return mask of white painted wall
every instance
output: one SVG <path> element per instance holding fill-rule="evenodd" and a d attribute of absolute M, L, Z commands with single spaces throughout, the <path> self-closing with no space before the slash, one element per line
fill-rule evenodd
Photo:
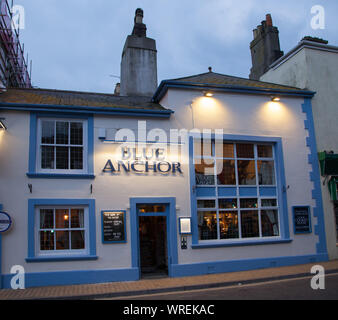
<path fill-rule="evenodd" d="M 338 109 L 337 105 L 338 95 L 338 89 L 337 85 L 338 79 L 338 50 L 327 50 L 303 47 L 298 53 L 285 60 L 284 62 L 271 69 L 259 79 L 263 81 L 271 82 L 304 88 L 317 92 L 312 101 L 313 113 L 317 145 L 318 151 L 334 151 L 337 155 L 338 151 L 338 127 L 337 123 L 338 115 Z M 334 213 L 334 205 L 330 198 L 327 183 L 324 186 L 324 179 L 321 178 L 322 193 L 323 197 L 325 216 L 325 226 L 327 238 L 327 243 L 329 255 L 331 259 L 338 259 L 338 248 L 336 244 L 336 223 Z"/>
<path fill-rule="evenodd" d="M 94 116 L 95 139 L 94 180 L 29 179 L 26 175 L 28 168 L 29 138 L 29 112 L 3 112 L 8 129 L 0 138 L 0 170 L 1 174 L 0 195 L 4 208 L 14 219 L 13 229 L 3 236 L 3 246 L 2 267 L 3 273 L 9 273 L 11 266 L 18 264 L 25 267 L 26 272 L 41 272 L 46 271 L 127 268 L 131 266 L 131 255 L 130 240 L 126 244 L 101 244 L 101 210 L 116 209 L 127 209 L 127 238 L 130 239 L 129 197 L 175 197 L 178 209 L 176 213 L 177 217 L 190 215 L 190 189 L 189 168 L 187 162 L 187 153 L 182 156 L 182 175 L 168 175 L 156 174 L 142 175 L 122 173 L 116 176 L 101 172 L 108 158 L 113 160 L 115 145 L 102 143 L 98 138 L 99 128 L 106 128 L 110 139 L 118 128 L 137 128 L 137 119 L 105 116 Z M 310 151 L 305 142 L 307 133 L 304 129 L 305 114 L 301 110 L 302 98 L 283 98 L 277 109 L 269 101 L 269 97 L 251 95 L 218 93 L 212 98 L 205 99 L 196 91 L 170 89 L 162 103 L 175 112 L 170 120 L 147 120 L 147 128 L 161 128 L 167 131 L 171 128 L 192 129 L 192 111 L 190 105 L 192 101 L 195 128 L 224 129 L 224 133 L 260 136 L 282 137 L 285 163 L 286 182 L 290 187 L 287 192 L 290 234 L 294 241 L 288 244 L 205 249 L 190 249 L 191 237 L 188 235 L 188 249 L 183 251 L 178 246 L 178 259 L 180 264 L 212 261 L 316 254 L 316 245 L 318 238 L 314 233 L 305 235 L 293 235 L 292 213 L 291 207 L 295 205 L 315 205 L 311 195 L 313 187 L 309 175 L 311 168 L 307 163 L 307 158 Z M 26 263 L 27 251 L 27 203 L 30 198 L 92 198 L 96 200 L 96 220 L 97 254 L 99 259 L 95 261 Z M 28 183 L 33 184 L 33 193 L 29 194 Z M 312 211 L 312 226 L 317 223 Z M 90 184 L 93 184 L 93 194 L 90 194 Z"/>

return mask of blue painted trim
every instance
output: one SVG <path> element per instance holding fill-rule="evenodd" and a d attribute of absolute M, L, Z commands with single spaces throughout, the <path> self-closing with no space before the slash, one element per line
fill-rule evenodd
<path fill-rule="evenodd" d="M 59 256 L 61 257 L 53 256 L 47 256 L 30 258 L 26 258 L 25 261 L 29 263 L 40 262 L 54 262 L 73 261 L 92 260 L 96 260 L 99 258 L 96 256 L 86 255 L 78 256 L 75 255 L 71 256 Z"/>
<path fill-rule="evenodd" d="M 292 206 L 293 218 L 293 222 L 294 234 L 305 234 L 312 233 L 311 209 L 310 206 L 306 205 L 302 206 Z M 296 231 L 295 218 L 295 209 L 297 209 L 298 208 L 307 208 L 308 210 L 309 228 L 309 230 L 307 231 Z"/>
<path fill-rule="evenodd" d="M 91 174 L 60 174 L 54 173 L 56 174 L 50 173 L 26 173 L 26 174 L 29 178 L 36 179 L 42 178 L 45 179 L 95 179 L 95 175 Z"/>
<path fill-rule="evenodd" d="M 316 246 L 317 252 L 319 254 L 327 254 L 326 236 L 325 231 L 324 214 L 321 189 L 320 176 L 320 172 L 315 133 L 314 123 L 312 111 L 312 106 L 311 99 L 305 97 L 303 105 L 302 103 L 302 110 L 306 115 L 306 119 L 304 122 L 305 127 L 308 131 L 309 136 L 306 140 L 306 143 L 310 150 L 308 161 L 312 166 L 312 172 L 310 172 L 310 181 L 312 181 L 314 185 L 314 189 L 312 191 L 312 199 L 314 199 L 316 204 L 313 209 L 313 213 L 317 220 L 317 225 L 314 225 L 314 230 L 316 235 L 318 235 L 318 242 Z"/>
<path fill-rule="evenodd" d="M 279 207 L 281 238 L 285 240 L 290 239 L 288 209 L 287 205 L 286 184 L 284 166 L 284 162 L 282 144 L 282 139 L 279 137 L 251 136 L 242 135 L 224 134 L 223 136 L 223 140 L 238 142 L 250 142 L 255 143 L 266 142 L 274 144 L 276 173 L 277 191 Z M 192 245 L 199 245 L 198 233 L 197 212 L 196 197 L 202 195 L 198 192 L 204 188 L 196 187 L 195 182 L 195 174 L 193 162 L 193 141 L 194 135 L 192 134 L 189 138 L 189 156 L 190 178 L 191 209 L 192 225 Z M 212 134 L 211 139 L 216 137 Z M 250 196 L 254 196 L 251 193 Z M 203 192 L 202 196 L 204 196 Z"/>
<path fill-rule="evenodd" d="M 71 285 L 86 284 L 90 284 L 110 282 L 129 281 L 134 281 L 138 280 L 138 270 L 135 268 L 127 268 L 125 269 L 95 270 L 85 270 L 63 271 L 47 272 L 29 273 L 25 273 L 25 284 L 26 288 L 48 286 Z M 10 282 L 13 276 L 13 275 L 7 273 L 4 277 L 4 288 L 10 289 Z"/>
<path fill-rule="evenodd" d="M 215 273 L 235 272 L 267 268 L 288 266 L 300 264 L 315 263 L 315 262 L 328 261 L 328 254 L 314 254 L 316 255 L 293 256 L 277 257 L 267 258 L 249 259 L 225 261 L 213 261 L 201 263 L 187 264 L 173 265 L 173 277 L 195 276 L 199 275 Z"/>
<path fill-rule="evenodd" d="M 192 234 L 191 221 L 191 217 L 179 217 L 178 220 L 179 230 L 179 234 L 182 235 L 190 235 Z M 190 226 L 191 232 L 182 232 L 181 229 L 181 219 L 189 219 L 190 221 Z"/>
<path fill-rule="evenodd" d="M 79 205 L 88 206 L 88 210 L 89 240 L 88 247 L 89 245 L 89 254 L 83 255 L 83 259 L 88 258 L 91 260 L 96 256 L 96 232 L 95 201 L 94 199 L 29 199 L 28 202 L 28 254 L 26 260 L 28 262 L 38 262 L 38 259 L 45 261 L 57 261 L 72 260 L 80 258 L 80 256 L 76 254 L 72 255 L 68 255 L 62 256 L 58 255 L 52 256 L 37 256 L 35 252 L 35 210 L 36 206 L 41 206 L 45 205 L 51 206 L 68 205 L 70 206 L 75 205 Z"/>
<path fill-rule="evenodd" d="M 126 223 L 127 225 L 126 216 L 126 210 L 102 210 L 101 213 L 101 239 L 103 244 L 114 244 L 123 243 L 127 243 L 127 234 Z M 103 217 L 105 212 L 123 212 L 124 218 L 124 236 L 125 240 L 121 241 L 105 241 L 104 238 L 104 231 L 103 233 L 104 228 L 103 221 Z"/>
<path fill-rule="evenodd" d="M 211 90 L 214 92 L 233 92 L 253 94 L 270 95 L 276 94 L 286 96 L 291 96 L 312 97 L 316 92 L 305 90 L 291 90 L 283 89 L 265 88 L 244 86 L 234 85 L 210 84 L 206 83 L 200 83 L 188 82 L 173 80 L 163 80 L 160 84 L 152 98 L 152 102 L 159 102 L 163 97 L 166 93 L 169 88 L 189 89 L 201 91 L 204 90 Z"/>
<path fill-rule="evenodd" d="M 140 273 L 139 250 L 139 239 L 138 218 L 139 216 L 137 208 L 137 204 L 166 204 L 168 207 L 168 213 L 159 213 L 156 215 L 167 215 L 167 228 L 168 250 L 168 268 L 169 276 L 172 276 L 172 265 L 176 264 L 178 263 L 177 242 L 177 232 L 176 209 L 176 199 L 172 197 L 159 197 L 143 198 L 130 198 L 130 230 L 131 252 L 132 268 L 136 268 Z"/>
<path fill-rule="evenodd" d="M 164 110 L 148 109 L 135 109 L 108 107 L 101 107 L 79 106 L 48 105 L 30 104 L 8 103 L 0 103 L 0 109 L 11 110 L 28 111 L 45 112 L 82 114 L 112 115 L 117 116 L 147 117 L 162 118 L 169 118 L 174 111 L 169 109 Z"/>
<path fill-rule="evenodd" d="M 41 178 L 80 179 L 95 179 L 94 170 L 94 120 L 92 115 L 75 115 L 70 113 L 66 113 L 30 112 L 30 125 L 29 148 L 29 161 L 28 165 L 29 171 L 26 175 L 30 178 Z M 87 141 L 87 174 L 76 174 L 68 173 L 70 174 L 47 173 L 40 173 L 36 172 L 37 150 L 37 128 L 38 118 L 42 117 L 53 118 L 66 118 L 70 119 L 74 118 L 87 120 L 87 130 L 88 134 Z"/>
<path fill-rule="evenodd" d="M 262 240 L 258 240 L 248 241 L 250 240 L 242 241 L 232 241 L 228 242 L 212 243 L 206 243 L 192 244 L 192 249 L 216 248 L 221 247 L 227 247 L 246 246 L 261 245 L 278 244 L 289 243 L 293 241 L 293 239 L 265 239 L 263 238 Z"/>

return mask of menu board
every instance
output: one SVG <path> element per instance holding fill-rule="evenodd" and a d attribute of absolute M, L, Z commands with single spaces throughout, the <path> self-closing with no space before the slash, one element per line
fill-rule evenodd
<path fill-rule="evenodd" d="M 102 211 L 102 239 L 103 243 L 117 243 L 126 242 L 125 225 L 125 218 L 126 212 L 122 210 L 118 211 L 111 210 L 113 211 Z"/>
<path fill-rule="evenodd" d="M 294 217 L 294 221 L 295 233 L 307 233 L 311 232 L 310 215 L 310 209 L 307 205 L 303 207 L 293 207 Z"/>

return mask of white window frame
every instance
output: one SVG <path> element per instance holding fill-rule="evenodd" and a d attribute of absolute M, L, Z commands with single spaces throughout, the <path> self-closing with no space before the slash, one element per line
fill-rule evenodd
<path fill-rule="evenodd" d="M 88 172 L 88 119 L 66 118 L 59 118 L 41 117 L 38 118 L 37 139 L 37 151 L 36 149 L 37 157 L 36 173 L 40 173 L 77 174 L 84 174 Z M 83 169 L 70 169 L 70 164 L 68 169 L 43 169 L 41 166 L 41 158 L 42 154 L 41 147 L 48 144 L 41 144 L 42 125 L 42 121 L 51 121 L 58 122 L 56 121 L 65 122 L 78 122 L 82 123 L 83 127 Z M 73 147 L 77 147 L 77 145 L 66 144 L 68 145 L 58 144 L 54 143 L 49 145 L 52 146 L 67 147 L 70 149 L 73 145 Z M 56 152 L 54 152 L 54 160 L 56 156 Z M 69 157 L 69 165 L 70 163 L 70 155 Z M 55 140 L 56 138 L 56 132 L 55 134 Z M 55 159 L 54 162 L 56 164 Z M 70 133 L 69 138 L 70 140 Z M 70 131 L 70 125 L 69 128 Z"/>
<path fill-rule="evenodd" d="M 75 205 L 68 206 L 62 205 L 56 205 L 52 206 L 44 205 L 39 206 L 35 206 L 35 210 L 36 221 L 35 226 L 35 234 L 36 238 L 35 245 L 35 250 L 37 257 L 52 256 L 65 256 L 84 255 L 88 255 L 90 250 L 89 245 L 89 230 L 90 232 L 89 225 L 89 209 L 87 206 Z M 84 209 L 84 228 L 85 234 L 85 249 L 77 249 L 59 250 L 53 249 L 55 250 L 41 250 L 40 243 L 40 209 L 65 209 L 69 210 L 74 209 Z M 54 227 L 55 225 L 55 210 L 54 212 Z M 52 229 L 55 231 L 61 230 L 63 229 Z M 72 230 L 70 227 L 68 230 Z"/>

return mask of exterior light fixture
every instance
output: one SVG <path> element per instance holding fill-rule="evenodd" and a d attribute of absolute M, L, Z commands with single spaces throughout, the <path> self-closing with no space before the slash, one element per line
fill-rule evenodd
<path fill-rule="evenodd" d="M 3 121 L 4 119 L 5 118 L 0 118 L 0 130 L 7 130 L 7 129 Z"/>
<path fill-rule="evenodd" d="M 272 96 L 271 99 L 271 101 L 276 102 L 278 102 L 282 99 L 280 97 L 276 96 Z"/>
<path fill-rule="evenodd" d="M 204 91 L 204 96 L 207 97 L 213 97 L 213 93 L 209 91 L 205 92 Z"/>

